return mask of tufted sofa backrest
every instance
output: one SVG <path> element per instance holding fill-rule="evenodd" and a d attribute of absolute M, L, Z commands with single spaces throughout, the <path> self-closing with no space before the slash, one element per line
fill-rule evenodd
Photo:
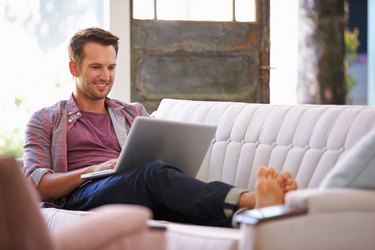
<path fill-rule="evenodd" d="M 153 114 L 158 118 L 189 122 L 194 122 L 217 125 L 216 136 L 198 175 L 199 179 L 206 181 L 220 180 L 237 186 L 254 190 L 257 170 L 260 165 L 271 166 L 279 170 L 289 171 L 296 178 L 299 188 L 306 188 L 317 187 L 328 172 L 359 139 L 375 127 L 375 107 L 363 106 L 313 105 L 285 105 L 255 104 L 231 102 L 198 101 L 171 99 L 164 99 Z"/>

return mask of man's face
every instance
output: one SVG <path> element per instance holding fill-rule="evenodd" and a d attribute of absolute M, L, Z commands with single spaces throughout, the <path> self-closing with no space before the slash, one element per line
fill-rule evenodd
<path fill-rule="evenodd" d="M 93 101 L 102 99 L 106 97 L 109 93 L 112 87 L 115 78 L 116 58 L 116 54 L 115 50 L 113 46 L 104 46 L 100 44 L 92 42 L 88 42 L 84 47 L 83 59 L 81 61 L 80 65 L 76 65 L 79 76 L 78 77 L 78 81 L 76 85 L 76 91 L 79 96 Z"/>

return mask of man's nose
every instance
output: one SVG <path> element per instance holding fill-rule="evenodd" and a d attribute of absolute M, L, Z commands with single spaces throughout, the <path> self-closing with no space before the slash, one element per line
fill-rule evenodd
<path fill-rule="evenodd" d="M 110 78 L 110 72 L 109 70 L 105 68 L 105 69 L 102 70 L 100 76 L 101 80 L 106 80 L 107 82 Z"/>

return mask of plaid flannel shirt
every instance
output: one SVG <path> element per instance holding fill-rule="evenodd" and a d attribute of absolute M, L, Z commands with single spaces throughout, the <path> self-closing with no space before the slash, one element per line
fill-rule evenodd
<path fill-rule="evenodd" d="M 60 101 L 51 107 L 44 108 L 34 113 L 31 117 L 26 128 L 24 150 L 24 168 L 25 174 L 37 187 L 44 174 L 51 172 L 68 172 L 67 159 L 67 133 L 81 116 L 81 113 L 72 96 L 67 100 Z M 127 103 L 112 99 L 106 98 L 105 102 L 119 143 L 121 146 L 124 144 L 127 134 L 136 116 L 149 116 L 143 105 L 139 103 Z M 60 201 L 51 201 L 54 205 L 59 206 L 64 202 Z M 42 197 L 42 200 L 47 201 L 46 197 Z"/>

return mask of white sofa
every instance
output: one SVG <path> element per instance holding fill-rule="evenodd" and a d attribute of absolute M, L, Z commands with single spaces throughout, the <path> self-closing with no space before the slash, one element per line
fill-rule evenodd
<path fill-rule="evenodd" d="M 375 249 L 375 240 L 372 231 L 375 227 L 375 191 L 371 190 L 342 188 L 330 189 L 318 188 L 323 179 L 359 140 L 370 131 L 375 129 L 375 107 L 361 106 L 313 105 L 278 105 L 168 99 L 164 99 L 157 110 L 152 114 L 157 118 L 217 125 L 216 135 L 198 174 L 197 178 L 204 181 L 219 180 L 254 191 L 257 170 L 260 165 L 271 166 L 279 170 L 288 171 L 295 177 L 299 190 L 288 193 L 285 208 L 287 212 L 281 216 L 271 217 L 264 219 L 254 220 L 249 216 L 243 216 L 240 229 L 217 228 L 150 221 L 150 224 L 164 225 L 167 249 L 333 249 Z"/>

